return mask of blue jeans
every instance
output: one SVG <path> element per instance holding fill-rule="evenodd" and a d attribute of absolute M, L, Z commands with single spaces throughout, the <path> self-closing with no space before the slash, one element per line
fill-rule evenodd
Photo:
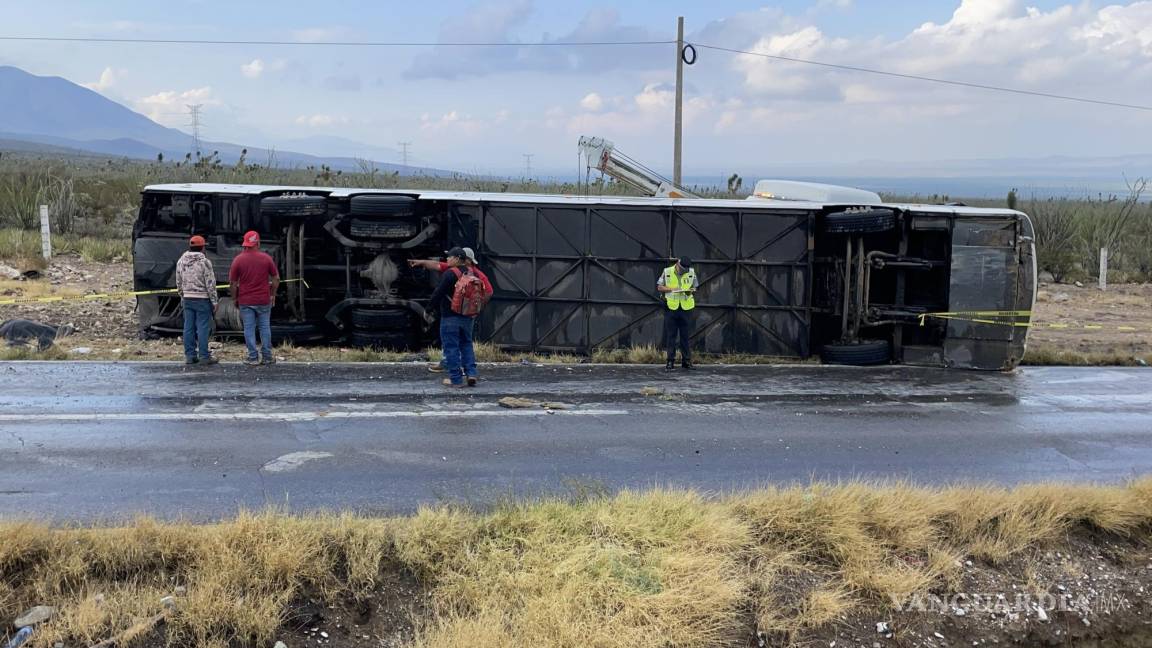
<path fill-rule="evenodd" d="M 473 342 L 473 318 L 459 315 L 441 315 L 440 333 L 444 359 L 443 364 L 450 374 L 452 384 L 463 384 L 465 375 L 472 377 L 477 376 L 477 370 Z"/>
<path fill-rule="evenodd" d="M 245 342 L 247 350 L 247 359 L 253 361 L 258 360 L 261 356 L 265 360 L 272 359 L 270 318 L 271 310 L 271 305 L 254 306 L 250 305 L 241 305 L 239 308 L 243 324 Z M 257 343 L 257 327 L 259 331 L 260 351 L 258 356 Z"/>
<path fill-rule="evenodd" d="M 442 357 L 439 363 L 439 367 L 443 370 L 447 370 L 446 358 L 442 354 Z M 478 375 L 474 366 L 473 371 L 467 374 L 474 377 Z M 473 320 L 473 330 L 475 326 L 475 318 L 469 318 Z M 473 342 L 474 340 L 474 329 L 473 331 Z"/>
<path fill-rule="evenodd" d="M 212 304 L 208 298 L 187 298 L 182 300 L 183 312 L 183 340 L 186 359 L 191 360 L 210 358 L 209 341 L 213 320 Z"/>

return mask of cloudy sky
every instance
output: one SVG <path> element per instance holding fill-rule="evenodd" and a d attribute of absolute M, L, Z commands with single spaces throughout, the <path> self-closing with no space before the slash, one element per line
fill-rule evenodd
<path fill-rule="evenodd" d="M 659 169 L 671 165 L 673 45 L 532 47 L 532 43 L 647 41 L 674 38 L 676 15 L 686 16 L 687 39 L 693 43 L 978 83 L 1147 105 L 1152 104 L 1152 1 L 960 0 L 601 1 L 485 0 L 304 2 L 300 0 L 26 1 L 0 0 L 1 35 L 292 41 L 301 45 L 163 45 L 0 41 L 0 61 L 42 75 L 58 75 L 85 85 L 166 125 L 186 127 L 185 103 L 204 103 L 205 138 L 249 145 L 328 149 L 307 152 L 367 155 L 398 162 L 397 141 L 411 141 L 411 162 L 468 171 L 502 173 L 523 170 L 525 152 L 542 173 L 575 171 L 577 136 L 588 133 L 613 138 L 621 149 Z M 685 175 L 720 173 L 763 163 L 1118 155 L 1147 152 L 1152 141 L 1152 112 L 1087 105 L 882 77 L 699 48 L 697 63 L 686 69 Z M 519 43 L 509 47 L 330 47 L 305 43 L 351 41 Z M 357 144 L 324 143 L 325 136 L 347 138 Z"/>

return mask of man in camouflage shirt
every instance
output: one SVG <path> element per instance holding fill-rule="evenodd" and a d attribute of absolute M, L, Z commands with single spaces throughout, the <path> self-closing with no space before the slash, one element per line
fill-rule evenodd
<path fill-rule="evenodd" d="M 176 265 L 176 279 L 177 289 L 182 301 L 184 324 L 183 336 L 186 364 L 215 364 L 219 361 L 210 355 L 208 344 L 218 298 L 215 275 L 211 261 L 203 254 L 206 241 L 201 235 L 191 236 L 189 250 L 182 254 Z"/>

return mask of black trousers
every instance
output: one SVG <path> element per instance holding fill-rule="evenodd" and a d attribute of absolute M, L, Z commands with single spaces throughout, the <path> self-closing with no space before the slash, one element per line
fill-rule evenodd
<path fill-rule="evenodd" d="M 690 340 L 693 330 L 693 322 L 692 311 L 666 309 L 665 313 L 664 332 L 664 341 L 667 352 L 667 361 L 671 363 L 675 361 L 675 354 L 678 338 L 682 362 L 690 362 L 691 357 Z"/>

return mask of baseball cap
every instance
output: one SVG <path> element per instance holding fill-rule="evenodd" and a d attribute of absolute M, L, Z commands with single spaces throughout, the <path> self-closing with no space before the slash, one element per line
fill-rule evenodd
<path fill-rule="evenodd" d="M 460 249 L 465 253 L 465 255 L 471 262 L 476 263 L 477 261 L 474 250 L 469 247 L 464 247 Z"/>
<path fill-rule="evenodd" d="M 446 257 L 471 258 L 465 250 L 464 248 L 458 247 L 453 247 L 445 252 Z"/>
<path fill-rule="evenodd" d="M 199 235 L 193 235 L 188 242 L 191 247 L 203 247 L 206 245 L 206 241 L 204 237 Z"/>
<path fill-rule="evenodd" d="M 245 247 L 257 247 L 260 243 L 260 235 L 255 231 L 249 231 L 244 234 L 242 246 Z"/>
<path fill-rule="evenodd" d="M 678 259 L 679 264 L 686 269 L 691 269 L 693 262 L 691 258 L 686 256 L 683 256 Z"/>

